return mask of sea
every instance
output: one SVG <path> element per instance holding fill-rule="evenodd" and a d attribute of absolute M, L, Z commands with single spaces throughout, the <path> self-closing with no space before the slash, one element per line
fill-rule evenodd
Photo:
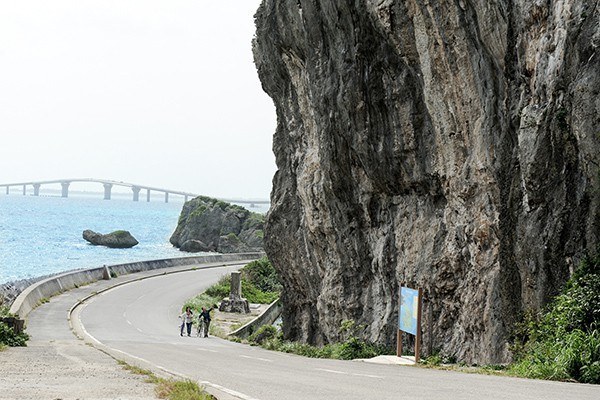
<path fill-rule="evenodd" d="M 68 198 L 62 198 L 59 193 L 36 196 L 16 194 L 0 194 L 0 284 L 18 280 L 34 278 L 71 270 L 147 260 L 190 256 L 171 245 L 169 239 L 175 229 L 184 201 L 174 196 L 170 197 L 169 203 L 164 203 L 164 197 L 154 198 L 147 202 L 145 197 L 138 202 L 133 202 L 130 194 L 113 193 L 112 200 L 103 200 L 103 193 L 70 193 Z M 82 232 L 87 229 L 105 234 L 117 230 L 128 230 L 139 242 L 138 246 L 128 249 L 114 249 L 91 245 L 82 238 Z M 265 213 L 267 208 L 250 210 Z"/>

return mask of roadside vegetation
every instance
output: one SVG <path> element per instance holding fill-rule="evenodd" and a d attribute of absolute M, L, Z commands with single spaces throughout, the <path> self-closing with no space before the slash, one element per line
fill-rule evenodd
<path fill-rule="evenodd" d="M 215 397 L 206 392 L 196 383 L 190 380 L 185 380 L 181 381 L 177 380 L 160 378 L 150 371 L 128 364 L 123 361 L 117 361 L 122 368 L 136 375 L 146 376 L 145 381 L 156 385 L 155 392 L 158 398 L 170 400 L 216 400 Z"/>
<path fill-rule="evenodd" d="M 13 328 L 4 322 L 0 322 L 0 351 L 5 349 L 7 347 L 22 347 L 27 345 L 27 340 L 29 340 L 29 336 L 24 332 L 20 333 L 16 333 Z M 6 306 L 0 306 L 0 318 L 9 317 L 15 317 L 9 313 L 9 308 Z"/>
<path fill-rule="evenodd" d="M 513 346 L 516 361 L 508 369 L 508 373 L 524 377 L 600 384 L 600 251 L 595 256 L 586 258 L 566 285 L 564 289 L 542 313 L 527 315 L 517 330 Z"/>
<path fill-rule="evenodd" d="M 261 304 L 269 304 L 277 299 L 280 295 L 281 287 L 275 270 L 267 258 L 263 257 L 244 266 L 240 271 L 242 274 L 242 294 L 250 303 Z M 227 275 L 222 278 L 218 283 L 210 287 L 204 292 L 186 301 L 182 309 L 189 307 L 196 313 L 200 311 L 202 307 L 209 308 L 218 303 L 224 298 L 228 297 L 230 293 L 231 276 Z"/>
<path fill-rule="evenodd" d="M 340 327 L 340 334 L 343 339 L 341 342 L 328 344 L 322 347 L 314 346 L 308 344 L 284 340 L 282 333 L 275 326 L 269 325 L 264 325 L 248 338 L 248 343 L 252 345 L 257 345 L 269 350 L 279 351 L 314 358 L 322 358 L 348 360 L 356 359 L 371 358 L 380 355 L 384 355 L 395 354 L 393 349 L 360 339 L 360 333 L 366 329 L 366 325 L 357 325 L 354 321 L 348 320 L 344 320 Z"/>
<path fill-rule="evenodd" d="M 515 330 L 512 345 L 512 350 L 515 360 L 511 365 L 471 366 L 461 363 L 456 364 L 456 359 L 435 354 L 422 360 L 422 366 L 456 371 L 500 375 L 508 375 L 528 378 L 600 384 L 600 252 L 595 256 L 586 258 L 565 286 L 562 292 L 541 312 L 527 314 Z"/>

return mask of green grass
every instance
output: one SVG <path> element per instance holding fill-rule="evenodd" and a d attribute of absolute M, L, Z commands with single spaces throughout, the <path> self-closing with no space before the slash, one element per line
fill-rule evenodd
<path fill-rule="evenodd" d="M 216 400 L 213 396 L 207 393 L 196 383 L 190 380 L 185 380 L 181 381 L 170 379 L 165 379 L 157 377 L 153 372 L 129 364 L 118 359 L 118 363 L 124 369 L 135 375 L 145 376 L 146 377 L 145 381 L 156 385 L 155 392 L 158 398 L 172 400 Z"/>
<path fill-rule="evenodd" d="M 195 315 L 197 315 L 203 307 L 209 309 L 222 300 L 223 297 L 215 297 L 210 295 L 205 292 L 198 295 L 190 299 L 188 299 L 182 308 L 184 311 L 188 306 L 193 310 Z"/>
<path fill-rule="evenodd" d="M 269 304 L 276 300 L 280 295 L 281 285 L 274 268 L 266 258 L 251 262 L 241 269 L 242 275 L 242 296 L 247 299 L 250 303 L 261 304 Z M 212 299 L 207 304 L 214 304 L 229 296 L 231 277 L 228 275 L 220 279 L 218 283 L 208 288 L 203 294 Z M 187 301 L 184 308 L 191 302 L 199 303 L 197 299 L 200 295 Z"/>
<path fill-rule="evenodd" d="M 207 393 L 194 382 L 190 380 L 181 381 L 160 379 L 157 385 L 156 392 L 158 398 L 172 400 L 216 400 L 213 396 Z"/>
<path fill-rule="evenodd" d="M 131 365 L 121 360 L 117 360 L 117 362 L 122 368 L 131 373 L 137 375 L 146 376 L 146 383 L 159 383 L 159 378 L 154 375 L 151 371 L 143 369 L 139 367 Z"/>

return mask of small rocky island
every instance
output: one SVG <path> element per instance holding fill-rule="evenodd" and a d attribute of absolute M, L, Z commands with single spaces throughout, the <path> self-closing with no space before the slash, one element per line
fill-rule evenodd
<path fill-rule="evenodd" d="M 191 252 L 210 252 L 231 253 L 251 251 L 261 251 L 263 247 L 263 234 L 264 216 L 260 214 L 251 212 L 240 206 L 231 204 L 220 200 L 204 196 L 199 196 L 185 203 L 180 216 L 177 228 L 170 238 L 170 242 L 182 251 Z"/>
<path fill-rule="evenodd" d="M 130 248 L 136 246 L 139 242 L 133 237 L 129 231 L 119 230 L 106 234 L 97 233 L 91 230 L 85 230 L 82 235 L 85 240 L 94 245 L 100 245 L 112 248 Z"/>

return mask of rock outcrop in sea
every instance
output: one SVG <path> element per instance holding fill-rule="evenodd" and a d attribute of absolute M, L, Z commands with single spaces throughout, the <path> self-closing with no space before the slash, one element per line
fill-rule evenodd
<path fill-rule="evenodd" d="M 233 253 L 251 251 L 263 251 L 263 235 L 264 215 L 251 212 L 240 206 L 230 204 L 216 199 L 203 196 L 199 196 L 185 203 L 182 210 L 177 227 L 170 239 L 171 244 L 183 251 L 190 252 L 208 252 Z"/>
<path fill-rule="evenodd" d="M 85 230 L 82 235 L 85 240 L 94 245 L 100 245 L 112 248 L 130 248 L 136 246 L 139 242 L 133 237 L 129 231 L 119 230 L 106 234 L 102 234 L 89 230 Z"/>
<path fill-rule="evenodd" d="M 341 321 L 348 319 L 367 325 L 363 338 L 393 345 L 396 338 L 399 284 L 424 288 L 423 344 L 426 351 L 437 350 L 472 364 L 507 362 L 511 356 L 507 343 L 512 328 L 526 310 L 539 310 L 558 292 L 585 254 L 599 245 L 600 85 L 600 10 L 597 1 L 574 0 L 542 1 L 524 0 L 485 2 L 463 1 L 383 0 L 263 1 L 256 15 L 255 61 L 264 90 L 274 99 L 278 121 L 273 144 L 277 167 L 265 229 L 265 251 L 283 279 L 284 334 L 287 338 L 320 344 L 339 339 Z"/>

